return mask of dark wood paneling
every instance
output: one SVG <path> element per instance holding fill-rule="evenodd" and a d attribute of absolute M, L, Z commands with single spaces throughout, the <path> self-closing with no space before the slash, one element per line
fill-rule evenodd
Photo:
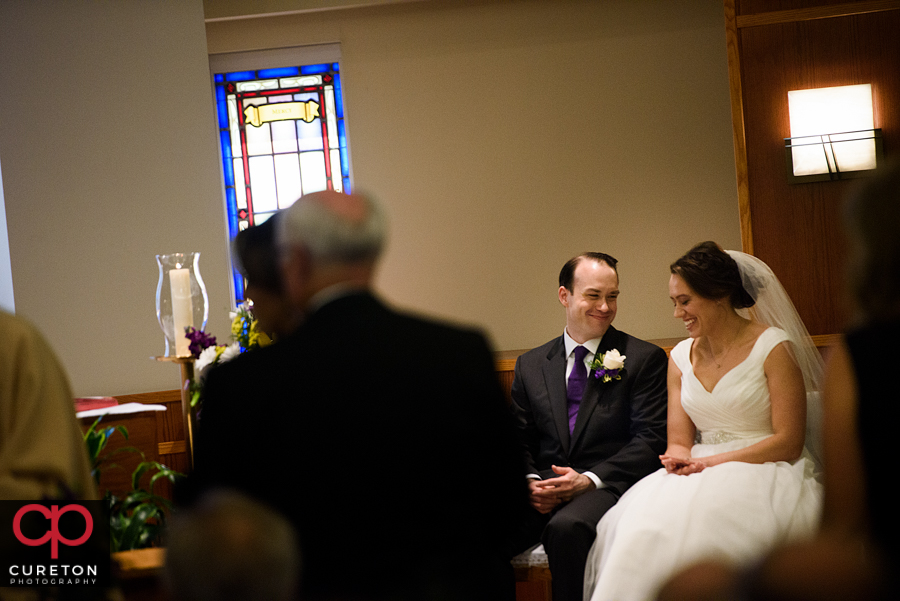
<path fill-rule="evenodd" d="M 753 240 L 749 201 L 750 197 L 747 168 L 747 151 L 744 124 L 742 80 L 740 76 L 741 70 L 740 46 L 735 14 L 735 0 L 725 0 L 726 47 L 729 73 L 729 82 L 733 128 L 733 140 L 735 156 L 740 225 L 743 252 L 753 254 Z"/>
<path fill-rule="evenodd" d="M 843 288 L 845 247 L 840 207 L 852 183 L 846 181 L 791 184 L 787 182 L 782 139 L 790 135 L 787 94 L 790 90 L 868 83 L 872 83 L 875 100 L 875 126 L 884 129 L 885 153 L 890 154 L 891 141 L 896 139 L 900 117 L 900 35 L 900 10 L 738 29 L 744 124 L 747 152 L 747 170 L 753 253 L 770 265 L 782 281 L 811 333 L 826 334 L 842 331 L 848 314 Z"/>
<path fill-rule="evenodd" d="M 852 3 L 845 0 L 745 0 L 740 2 L 739 15 L 753 15 L 755 24 L 766 24 L 776 17 L 770 13 L 784 13 L 778 20 L 785 18 L 801 19 L 822 18 L 895 8 L 897 4 L 896 0 L 858 0 Z"/>
<path fill-rule="evenodd" d="M 126 440 L 117 432 L 110 439 L 105 453 L 113 454 L 101 470 L 100 492 L 108 490 L 120 497 L 131 489 L 131 475 L 141 460 L 140 453 L 118 451 L 131 446 L 141 452 L 148 461 L 156 461 L 182 473 L 188 473 L 188 465 L 184 442 L 180 390 L 171 390 L 128 395 L 121 395 L 115 398 L 120 403 L 160 404 L 166 406 L 167 411 L 152 411 L 130 414 L 105 416 L 101 423 L 102 427 L 124 425 L 130 437 Z M 171 499 L 171 486 L 167 481 L 159 480 L 155 485 L 154 492 Z M 97 418 L 83 418 L 80 423 L 85 430 Z M 147 474 L 142 483 L 146 488 L 149 478 Z M 173 453 L 160 452 L 172 447 Z"/>

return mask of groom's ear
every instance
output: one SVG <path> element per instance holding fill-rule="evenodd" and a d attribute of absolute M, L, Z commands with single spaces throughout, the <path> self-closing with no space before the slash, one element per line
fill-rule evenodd
<path fill-rule="evenodd" d="M 558 297 L 560 302 L 564 307 L 568 307 L 569 299 L 571 294 L 565 286 L 560 286 L 558 292 Z"/>

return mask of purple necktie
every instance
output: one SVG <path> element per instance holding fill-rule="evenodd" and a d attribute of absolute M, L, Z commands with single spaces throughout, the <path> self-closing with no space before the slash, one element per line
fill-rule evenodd
<path fill-rule="evenodd" d="M 588 349 L 582 346 L 577 346 L 574 350 L 575 359 L 573 367 L 568 379 L 567 392 L 569 425 L 570 435 L 573 433 L 581 400 L 584 394 L 587 378 L 587 372 L 584 359 L 588 352 Z"/>

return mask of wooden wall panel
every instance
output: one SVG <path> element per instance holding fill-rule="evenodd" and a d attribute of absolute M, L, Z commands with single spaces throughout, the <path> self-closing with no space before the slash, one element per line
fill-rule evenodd
<path fill-rule="evenodd" d="M 742 0 L 740 4 L 739 15 L 754 15 L 762 13 L 818 9 L 826 8 L 830 11 L 836 10 L 849 13 L 859 14 L 861 5 L 865 5 L 867 10 L 876 10 L 892 4 L 891 0 L 859 0 L 855 2 L 846 0 Z"/>
<path fill-rule="evenodd" d="M 788 184 L 782 139 L 790 135 L 787 92 L 793 90 L 872 82 L 875 101 L 875 126 L 883 128 L 886 156 L 896 147 L 900 121 L 900 51 L 900 9 L 848 16 L 773 23 L 767 25 L 738 27 L 738 42 L 743 125 L 745 134 L 749 221 L 752 253 L 768 263 L 786 286 L 811 334 L 831 334 L 844 329 L 849 313 L 843 291 L 845 246 L 841 221 L 842 202 L 853 181 Z M 737 14 L 747 16 L 746 7 L 811 4 L 755 1 L 738 3 Z M 875 3 L 859 2 L 871 10 Z"/>

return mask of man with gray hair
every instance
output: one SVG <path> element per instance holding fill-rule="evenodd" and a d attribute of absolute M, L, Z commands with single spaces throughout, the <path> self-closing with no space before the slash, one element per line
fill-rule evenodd
<path fill-rule="evenodd" d="M 495 600 L 514 598 L 509 546 L 518 505 L 525 503 L 521 452 L 496 374 L 488 344 L 479 332 L 401 313 L 385 305 L 371 290 L 373 273 L 385 239 L 386 219 L 380 206 L 371 197 L 326 191 L 305 195 L 281 215 L 278 236 L 285 293 L 304 318 L 296 332 L 271 346 L 251 352 L 213 369 L 208 375 L 196 450 L 196 476 L 202 487 L 233 486 L 280 509 L 296 527 L 304 563 L 303 595 L 306 599 Z"/>

